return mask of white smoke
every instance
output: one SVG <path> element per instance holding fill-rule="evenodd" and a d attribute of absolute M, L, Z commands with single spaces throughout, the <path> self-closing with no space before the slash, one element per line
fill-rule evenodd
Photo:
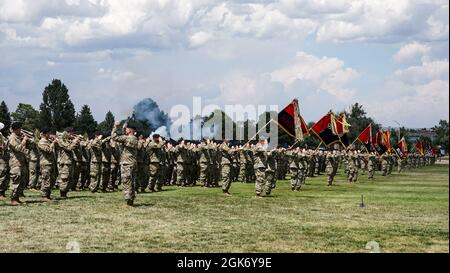
<path fill-rule="evenodd" d="M 133 112 L 136 119 L 141 121 L 145 121 L 153 128 L 158 128 L 149 135 L 158 134 L 165 138 L 169 138 L 170 134 L 168 131 L 172 123 L 169 117 L 161 110 L 156 102 L 149 98 L 148 98 L 141 101 L 134 106 Z"/>
<path fill-rule="evenodd" d="M 166 126 L 162 126 L 158 128 L 155 131 L 150 134 L 150 137 L 153 137 L 154 134 L 157 134 L 166 139 L 170 138 L 169 137 L 169 133 Z"/>
<path fill-rule="evenodd" d="M 219 132 L 219 126 L 215 124 L 202 127 L 200 120 L 191 120 L 190 122 L 181 125 L 177 125 L 178 128 L 171 128 L 171 137 L 176 140 L 181 138 L 189 140 L 200 140 L 203 138 L 211 138 L 220 139 L 221 134 Z"/>

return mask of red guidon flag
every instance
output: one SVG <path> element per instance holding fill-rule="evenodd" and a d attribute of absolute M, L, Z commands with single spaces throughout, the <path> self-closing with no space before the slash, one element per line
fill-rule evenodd
<path fill-rule="evenodd" d="M 391 150 L 390 137 L 390 133 L 389 128 L 385 133 L 384 131 L 383 138 L 383 143 L 389 151 Z"/>
<path fill-rule="evenodd" d="M 318 121 L 311 127 L 311 131 L 313 131 L 326 146 L 328 146 L 335 143 L 340 143 L 340 137 L 334 133 L 335 124 L 335 120 L 333 115 L 330 111 Z"/>
<path fill-rule="evenodd" d="M 349 146 L 349 140 L 347 135 L 349 132 L 349 127 L 351 126 L 347 121 L 345 112 L 344 112 L 340 114 L 338 118 L 334 117 L 335 123 L 334 121 L 333 133 L 339 136 L 342 143 L 345 147 Z"/>
<path fill-rule="evenodd" d="M 402 137 L 402 138 L 394 147 L 398 154 L 401 154 L 403 159 L 406 158 L 408 150 L 406 141 L 404 137 Z"/>
<path fill-rule="evenodd" d="M 388 145 L 386 141 L 386 132 L 382 132 L 384 131 L 381 129 L 379 129 L 379 130 L 375 135 L 372 140 L 372 143 L 374 147 L 378 154 L 384 154 L 387 150 L 388 152 Z M 390 149 L 390 144 L 389 147 Z"/>
<path fill-rule="evenodd" d="M 359 134 L 358 139 L 361 143 L 365 144 L 369 144 L 371 142 L 372 138 L 372 124 L 368 124 L 370 125 Z"/>
<path fill-rule="evenodd" d="M 309 135 L 307 127 L 300 115 L 299 110 L 298 100 L 294 99 L 291 103 L 286 106 L 278 115 L 278 120 L 274 122 L 276 122 L 278 126 L 284 130 L 287 134 L 296 139 L 301 141 L 304 139 L 304 135 Z"/>
<path fill-rule="evenodd" d="M 421 155 L 424 155 L 423 147 L 421 142 L 419 141 L 416 142 L 416 147 L 418 151 Z"/>

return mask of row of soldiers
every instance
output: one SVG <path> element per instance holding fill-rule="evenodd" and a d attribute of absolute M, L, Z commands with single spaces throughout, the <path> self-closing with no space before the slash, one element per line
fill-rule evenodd
<path fill-rule="evenodd" d="M 146 139 L 143 135 L 136 136 L 136 127 L 127 124 L 123 129 L 123 135 L 118 135 L 118 123 L 110 133 L 97 132 L 91 140 L 75 134 L 71 128 L 56 136 L 51 136 L 49 128 L 42 128 L 39 140 L 23 135 L 20 123 L 12 123 L 11 133 L 8 139 L 0 135 L 0 198 L 5 198 L 6 191 L 11 183 L 11 204 L 19 204 L 25 188 L 41 190 L 42 199 L 49 201 L 52 187 L 58 187 L 62 198 L 67 198 L 67 193 L 71 190 L 83 190 L 88 189 L 92 192 L 116 191 L 122 182 L 124 190 L 124 195 L 128 205 L 132 205 L 136 192 L 161 191 L 164 185 L 193 186 L 199 183 L 204 187 L 217 187 L 221 185 L 224 194 L 230 195 L 229 190 L 232 182 L 237 181 L 255 183 L 256 196 L 260 197 L 264 191 L 268 196 L 276 185 L 276 181 L 286 179 L 288 173 L 291 179 L 291 189 L 298 192 L 308 177 L 312 177 L 326 173 L 328 177 L 328 186 L 332 184 L 339 167 L 343 166 L 349 182 L 356 182 L 361 171 L 368 173 L 369 180 L 373 178 L 375 170 L 381 171 L 383 175 L 389 175 L 397 165 L 399 173 L 405 166 L 412 168 L 433 164 L 436 158 L 430 155 L 422 156 L 416 153 L 411 153 L 404 159 L 393 153 L 387 152 L 380 156 L 351 149 L 347 151 L 329 150 L 311 150 L 299 148 L 287 149 L 283 148 L 269 149 L 267 140 L 261 137 L 258 143 L 232 147 L 226 140 L 219 144 L 205 138 L 199 145 L 182 140 L 176 144 L 165 142 L 157 133 Z"/>

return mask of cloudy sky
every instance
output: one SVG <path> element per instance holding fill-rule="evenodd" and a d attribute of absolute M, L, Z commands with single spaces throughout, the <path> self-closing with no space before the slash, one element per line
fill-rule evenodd
<path fill-rule="evenodd" d="M 329 109 L 342 110 L 359 101 L 375 119 L 387 126 L 397 126 L 395 121 L 409 127 L 430 127 L 449 117 L 449 0 L 386 1 L 296 0 L 267 1 L 261 0 L 207 1 L 199 0 L 64 0 L 0 0 L 0 100 L 5 100 L 13 111 L 19 101 L 39 107 L 43 88 L 54 78 L 60 78 L 67 86 L 78 111 L 83 103 L 90 105 L 96 118 L 101 121 L 109 109 L 122 118 L 129 114 L 133 105 L 143 98 L 150 97 L 157 101 L 164 110 L 169 111 L 174 104 L 192 105 L 192 96 L 201 96 L 204 103 L 229 104 L 278 104 L 282 107 L 295 97 L 299 98 L 302 116 L 308 121 L 315 121 Z"/>

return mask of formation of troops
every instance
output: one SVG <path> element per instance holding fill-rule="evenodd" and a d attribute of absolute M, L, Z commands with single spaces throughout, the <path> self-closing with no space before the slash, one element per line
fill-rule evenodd
<path fill-rule="evenodd" d="M 126 124 L 119 135 L 117 122 L 111 132 L 96 132 L 94 137 L 90 139 L 74 133 L 73 129 L 68 128 L 62 133 L 51 135 L 49 128 L 41 128 L 39 138 L 23 133 L 21 123 L 12 123 L 8 138 L 0 134 L 0 199 L 6 199 L 6 191 L 10 189 L 11 204 L 15 205 L 20 204 L 26 188 L 39 191 L 44 201 L 50 201 L 52 189 L 59 189 L 61 199 L 66 199 L 69 191 L 86 190 L 93 192 L 116 192 L 121 184 L 127 205 L 133 206 L 136 193 L 161 191 L 165 185 L 174 185 L 184 187 L 200 185 L 206 188 L 213 187 L 221 187 L 224 195 L 231 195 L 229 191 L 232 182 L 255 183 L 256 197 L 260 198 L 263 194 L 270 195 L 278 180 L 290 178 L 292 191 L 299 191 L 309 177 L 327 175 L 328 186 L 332 185 L 338 170 L 344 171 L 349 182 L 356 183 L 360 175 L 366 175 L 372 180 L 377 170 L 385 177 L 394 171 L 401 172 L 405 169 L 412 169 L 434 164 L 437 157 L 431 154 L 410 153 L 403 159 L 395 153 L 387 152 L 381 155 L 373 152 L 365 152 L 353 149 L 329 150 L 294 148 L 282 148 L 268 149 L 268 141 L 261 137 L 256 144 L 232 145 L 226 140 L 219 143 L 205 138 L 199 144 L 181 140 L 176 143 L 167 142 L 157 134 L 147 137 L 137 133 L 136 127 Z"/>

